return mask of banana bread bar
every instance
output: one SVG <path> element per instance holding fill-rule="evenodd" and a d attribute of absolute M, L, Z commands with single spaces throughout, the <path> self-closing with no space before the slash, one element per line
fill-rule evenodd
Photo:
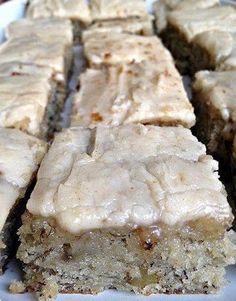
<path fill-rule="evenodd" d="M 200 71 L 195 76 L 195 81 L 193 85 L 193 102 L 196 109 L 197 122 L 196 127 L 197 134 L 207 146 L 210 153 L 215 155 L 219 159 L 229 163 L 234 135 L 235 131 L 236 111 L 235 98 L 236 100 L 236 89 L 235 85 L 236 77 L 236 71 L 224 71 L 220 72 L 214 71 Z"/>
<path fill-rule="evenodd" d="M 26 13 L 27 18 L 35 19 L 38 18 L 51 18 L 53 17 L 65 19 L 70 19 L 73 24 L 74 34 L 74 38 L 76 42 L 80 39 L 81 33 L 82 30 L 92 22 L 91 17 L 90 10 L 88 4 L 86 0 L 28 0 L 28 7 Z"/>
<path fill-rule="evenodd" d="M 0 64 L 8 62 L 16 61 L 50 67 L 54 70 L 54 78 L 59 84 L 65 87 L 67 82 L 68 76 L 71 66 L 73 54 L 73 30 L 71 22 L 67 20 L 43 19 L 30 21 L 32 20 L 19 20 L 10 24 L 6 31 L 9 40 L 0 45 Z"/>
<path fill-rule="evenodd" d="M 87 69 L 80 77 L 80 90 L 75 95 L 73 99 L 73 106 L 72 125 L 88 125 L 95 126 L 99 123 L 116 126 L 121 124 L 134 123 L 139 123 L 161 125 L 170 125 L 175 126 L 182 125 L 189 128 L 193 126 L 195 122 L 195 117 L 192 106 L 187 97 L 181 78 L 172 61 L 168 61 L 165 57 L 160 56 L 158 61 L 152 62 L 147 61 L 137 64 L 133 63 L 126 65 L 121 65 L 97 69 Z"/>
<path fill-rule="evenodd" d="M 130 1 L 122 0 L 92 0 L 90 1 L 91 13 L 93 21 L 98 20 L 116 19 L 119 18 L 119 19 L 131 17 L 147 17 L 148 14 L 146 9 L 146 5 L 144 0 L 128 0 Z"/>
<path fill-rule="evenodd" d="M 27 133 L 41 138 L 46 139 L 50 130 L 51 132 L 50 126 L 55 127 L 54 123 L 58 120 L 57 111 L 56 109 L 57 105 L 55 98 L 56 94 L 51 81 L 50 73 L 48 74 L 28 75 L 13 73 L 13 75 L 7 76 L 0 76 L 0 127 L 13 128 L 17 128 Z M 55 116 L 55 120 L 50 120 Z M 49 74 L 49 77 L 45 76 Z"/>
<path fill-rule="evenodd" d="M 166 28 L 167 24 L 167 19 L 168 13 L 174 10 L 180 10 L 197 9 L 197 10 L 201 9 L 205 9 L 209 7 L 215 6 L 220 4 L 220 0 L 197 0 L 199 1 L 193 0 L 159 0 L 155 2 L 154 1 L 153 9 L 156 21 L 156 28 L 159 33 Z"/>
<path fill-rule="evenodd" d="M 26 191 L 29 186 L 47 149 L 46 143 L 40 140 L 15 129 L 8 129 L 0 128 L 0 190 L 1 200 L 0 223 L 0 274 L 1 274 L 9 256 L 13 252 L 12 248 L 16 243 L 17 240 L 16 235 L 16 230 L 20 223 L 20 215 L 23 213 L 25 204 L 24 196 Z"/>
<path fill-rule="evenodd" d="M 125 63 L 139 63 L 143 61 L 158 61 L 159 57 L 164 57 L 166 60 L 173 61 L 172 57 L 168 50 L 164 47 L 160 39 L 154 36 L 141 36 L 128 34 L 124 33 L 112 32 L 112 34 L 108 32 L 100 33 L 96 32 L 92 33 L 90 31 L 87 35 L 86 30 L 83 35 L 84 48 L 84 52 L 85 56 L 88 61 L 90 67 L 101 67 L 101 65 L 113 65 Z"/>
<path fill-rule="evenodd" d="M 38 19 L 34 20 L 28 19 L 21 19 L 13 22 L 7 27 L 6 32 L 6 37 L 12 39 L 10 38 L 29 37 L 36 36 L 41 40 L 45 40 L 47 43 L 50 39 L 55 40 L 53 39 L 61 40 L 62 44 L 72 48 L 73 40 L 73 32 L 72 25 L 71 21 L 64 19 L 58 19 L 46 18 L 44 19 Z"/>
<path fill-rule="evenodd" d="M 45 285 L 61 292 L 97 293 L 105 289 L 111 288 L 145 294 L 158 293 L 210 293 L 218 291 L 224 283 L 223 277 L 225 265 L 235 263 L 235 248 L 227 231 L 232 222 L 232 213 L 227 201 L 224 188 L 218 177 L 216 161 L 206 154 L 204 145 L 197 141 L 188 129 L 175 127 L 162 127 L 135 125 L 128 125 L 117 127 L 98 127 L 92 130 L 82 127 L 68 129 L 57 135 L 39 170 L 37 184 L 27 205 L 28 213 L 24 214 L 23 225 L 19 231 L 21 243 L 17 256 L 23 263 L 25 275 L 25 283 L 28 290 L 43 290 Z"/>
<path fill-rule="evenodd" d="M 220 6 L 199 10 L 194 10 L 174 11 L 168 14 L 168 24 L 166 29 L 162 33 L 162 37 L 167 46 L 171 51 L 176 59 L 179 67 L 182 73 L 193 73 L 202 69 L 215 69 L 214 61 L 212 58 L 212 52 L 210 47 L 210 53 L 206 48 L 202 48 L 194 39 L 197 35 L 214 30 L 233 33 L 236 32 L 236 11 L 233 7 L 227 6 Z M 195 61 L 194 66 L 196 70 L 191 70 L 192 66 L 192 61 Z M 194 46 L 193 48 L 192 42 Z M 213 55 L 214 57 L 214 50 Z"/>
<path fill-rule="evenodd" d="M 198 53 L 199 55 L 199 49 L 202 49 L 203 52 L 208 53 L 209 60 L 208 65 L 212 69 L 220 71 L 229 70 L 236 70 L 236 33 L 232 33 L 218 30 L 211 30 L 197 35 L 193 40 L 192 45 L 192 49 L 193 53 L 191 58 L 191 65 L 193 66 L 193 70 L 204 69 L 206 66 L 205 61 L 198 61 L 194 60 L 194 56 Z"/>
<path fill-rule="evenodd" d="M 127 33 L 142 35 L 146 36 L 153 35 L 153 27 L 152 20 L 153 22 L 153 18 L 150 14 L 150 16 L 140 18 L 138 17 L 132 17 L 125 19 L 115 19 L 102 21 L 98 21 L 92 24 L 89 28 L 89 32 L 93 31 L 98 32 L 113 32 L 113 31 L 117 32 L 122 33 L 122 32 Z"/>

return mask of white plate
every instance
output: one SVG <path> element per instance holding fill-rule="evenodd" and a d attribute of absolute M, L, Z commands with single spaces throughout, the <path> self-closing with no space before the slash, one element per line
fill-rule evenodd
<path fill-rule="evenodd" d="M 227 269 L 226 279 L 229 281 L 229 285 L 218 295 L 185 295 L 187 296 L 179 295 L 154 295 L 149 297 L 139 296 L 132 294 L 123 293 L 115 291 L 107 291 L 96 296 L 86 295 L 60 295 L 56 301 L 147 301 L 217 301 L 236 301 L 236 266 L 232 266 Z M 14 295 L 8 293 L 9 284 L 14 280 L 20 280 L 21 276 L 16 264 L 13 262 L 8 265 L 8 268 L 4 276 L 0 277 L 0 301 L 36 301 L 34 294 Z M 20 18 L 24 15 L 25 0 L 12 0 L 0 6 L 0 44 L 4 39 L 4 29 L 9 23 Z M 156 0 L 147 0 L 147 6 L 149 11 L 151 12 L 152 3 Z"/>
<path fill-rule="evenodd" d="M 4 30 L 8 25 L 10 23 L 15 20 L 19 19 L 19 18 L 23 17 L 26 0 L 14 0 L 10 1 L 1 5 L 0 8 L 0 43 L 4 41 Z"/>

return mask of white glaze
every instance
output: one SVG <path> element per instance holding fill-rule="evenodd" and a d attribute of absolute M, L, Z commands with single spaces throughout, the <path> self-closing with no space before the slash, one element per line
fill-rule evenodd
<path fill-rule="evenodd" d="M 133 123 L 174 124 L 181 124 L 187 127 L 193 126 L 195 122 L 195 117 L 194 113 L 183 86 L 181 78 L 169 56 L 161 56 L 155 63 L 147 61 L 139 64 L 121 65 L 98 70 L 92 69 L 88 69 L 81 75 L 80 82 L 80 89 L 74 98 L 74 114 L 72 117 L 72 125 L 94 125 L 101 123 L 108 125 L 118 125 L 126 123 Z"/>
<path fill-rule="evenodd" d="M 38 176 L 38 181 L 29 201 L 27 207 L 32 214 L 48 217 L 53 216 L 60 226 L 71 233 L 78 233 L 85 230 L 108 227 L 117 227 L 129 225 L 134 227 L 143 225 L 148 226 L 158 222 L 163 222 L 169 225 L 181 224 L 187 221 L 207 217 L 211 217 L 223 224 L 229 224 L 232 218 L 231 210 L 226 198 L 224 188 L 218 179 L 217 164 L 211 157 L 205 155 L 205 147 L 193 136 L 189 130 L 182 128 L 161 127 L 134 125 L 115 127 L 116 128 L 100 127 L 91 131 L 84 128 L 73 128 L 60 133 L 56 138 L 49 152 L 43 161 Z"/>

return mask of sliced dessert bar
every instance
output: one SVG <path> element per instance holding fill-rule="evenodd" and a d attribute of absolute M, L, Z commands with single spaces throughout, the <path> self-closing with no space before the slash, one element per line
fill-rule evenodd
<path fill-rule="evenodd" d="M 45 36 L 42 40 L 36 36 L 24 36 L 17 38 L 10 39 L 1 45 L 0 46 L 0 64 L 18 61 L 19 62 L 29 64 L 35 64 L 41 66 L 45 66 L 53 68 L 54 75 L 53 77 L 57 84 L 61 86 L 61 89 L 65 89 L 72 61 L 73 53 L 72 47 L 68 47 L 68 43 L 64 44 L 60 38 L 59 39 L 55 38 L 53 39 L 51 35 L 47 36 L 45 31 Z"/>
<path fill-rule="evenodd" d="M 81 35 L 82 30 L 92 22 L 91 18 L 90 11 L 87 0 L 29 0 L 28 8 L 26 14 L 27 17 L 32 19 L 39 18 L 50 18 L 54 17 L 58 18 L 69 19 L 72 21 L 73 25 L 74 38 L 75 42 L 80 41 Z"/>
<path fill-rule="evenodd" d="M 220 4 L 220 0 L 197 0 L 199 1 L 193 0 L 159 0 L 154 3 L 153 8 L 156 21 L 156 28 L 158 32 L 160 32 L 166 28 L 167 24 L 167 19 L 168 13 L 174 10 L 180 10 L 197 9 L 197 10 L 201 9 L 205 9 L 209 7 L 215 6 Z"/>
<path fill-rule="evenodd" d="M 86 0 L 33 0 L 29 0 L 27 11 L 27 18 L 48 18 L 55 17 L 67 19 L 71 19 L 73 21 L 80 22 L 87 25 L 91 22 L 90 12 L 88 4 Z"/>
<path fill-rule="evenodd" d="M 3 84 L 0 83 L 1 91 L 2 95 L 0 97 L 3 102 L 0 106 L 0 126 L 17 127 L 31 134 L 47 139 L 52 137 L 55 131 L 61 130 L 61 113 L 64 106 L 65 96 L 65 89 L 56 83 L 53 76 L 53 71 L 50 67 L 21 63 L 16 61 L 14 62 L 0 64 L 0 79 L 3 79 Z M 26 86 L 33 82 L 32 86 L 28 87 Z M 22 95 L 22 91 L 24 91 L 25 95 Z M 5 117 L 2 115 L 7 113 Z M 18 115 L 16 112 L 19 110 Z M 13 89 L 8 91 L 7 89 Z"/>
<path fill-rule="evenodd" d="M 144 0 L 128 0 L 130 1 L 122 0 L 91 0 L 90 3 L 92 19 L 95 20 L 118 19 L 117 18 L 140 17 L 146 17 L 148 14 L 146 9 L 146 5 Z"/>
<path fill-rule="evenodd" d="M 83 26 L 87 25 L 91 23 L 91 19 L 90 12 L 88 4 L 86 0 L 33 0 L 29 0 L 29 2 L 26 14 L 28 18 L 49 18 L 56 17 L 60 18 L 69 19 L 73 22 L 75 26 L 83 25 Z"/>
<path fill-rule="evenodd" d="M 196 35 L 192 41 L 192 54 L 190 58 L 191 64 L 192 73 L 200 69 L 213 69 L 221 71 L 226 70 L 236 70 L 236 33 L 234 33 L 218 30 L 210 30 Z M 204 56 L 202 60 L 196 60 L 196 57 L 200 57 L 202 55 Z"/>
<path fill-rule="evenodd" d="M 217 66 L 217 70 L 222 70 L 220 71 L 229 70 L 236 70 L 236 32 L 231 34 L 231 44 L 229 47 L 229 52 L 227 56 L 219 63 L 219 66 Z M 222 43 L 224 42 L 223 40 Z M 227 47 L 227 42 L 226 45 Z"/>
<path fill-rule="evenodd" d="M 201 71 L 196 74 L 196 78 L 193 87 L 193 101 L 196 108 L 197 122 L 196 129 L 197 133 L 201 139 L 207 146 L 210 153 L 216 155 L 219 159 L 223 159 L 225 161 L 229 161 L 235 131 L 236 113 L 236 88 L 235 84 L 236 80 L 236 71 L 215 72 L 205 71 Z"/>
<path fill-rule="evenodd" d="M 132 17 L 125 19 L 117 19 L 101 21 L 98 21 L 93 24 L 89 27 L 89 32 L 92 30 L 98 32 L 112 32 L 114 31 L 120 33 L 124 32 L 125 33 L 137 34 L 146 36 L 151 35 L 153 35 L 153 25 L 152 23 L 153 19 L 152 15 L 147 17 L 139 18 Z"/>
<path fill-rule="evenodd" d="M 1 274 L 9 256 L 14 250 L 11 248 L 17 243 L 16 232 L 17 228 L 20 224 L 20 216 L 24 209 L 26 200 L 23 199 L 26 191 L 34 177 L 40 163 L 47 149 L 46 143 L 40 140 L 15 129 L 8 129 L 0 128 L 0 192 L 1 200 L 0 223 L 0 274 Z"/>
<path fill-rule="evenodd" d="M 19 231 L 21 243 L 17 256 L 23 263 L 25 275 L 25 283 L 28 290 L 42 290 L 45 285 L 61 292 L 97 293 L 105 289 L 112 288 L 146 294 L 157 293 L 208 293 L 215 292 L 224 284 L 223 275 L 225 266 L 235 262 L 235 247 L 230 240 L 230 234 L 226 231 L 232 224 L 232 213 L 227 201 L 224 188 L 218 177 L 216 161 L 206 154 L 204 145 L 197 141 L 188 129 L 180 127 L 165 127 L 134 125 L 128 125 L 119 127 L 98 127 L 92 130 L 81 127 L 68 129 L 57 135 L 41 166 L 36 186 L 27 205 L 28 211 L 23 218 L 23 225 Z"/>
<path fill-rule="evenodd" d="M 126 65 L 121 65 L 98 69 L 87 69 L 85 73 L 81 74 L 80 81 L 80 91 L 74 95 L 74 108 L 72 118 L 72 125 L 96 125 L 99 123 L 116 126 L 121 124 L 134 123 L 138 123 L 162 125 L 182 125 L 189 128 L 195 124 L 195 117 L 192 106 L 189 101 L 185 92 L 181 78 L 173 63 L 160 56 L 158 61 L 152 62 L 147 61 L 137 64 L 133 63 Z"/>
<path fill-rule="evenodd" d="M 71 21 L 64 19 L 53 19 L 50 18 L 46 19 L 38 19 L 34 20 L 26 19 L 21 19 L 14 22 L 10 23 L 6 30 L 6 38 L 33 37 L 31 36 L 37 37 L 41 40 L 46 40 L 47 43 L 50 39 L 55 40 L 55 37 L 58 41 L 61 39 L 63 45 L 68 45 L 68 47 L 72 47 L 73 41 L 73 30 Z"/>
<path fill-rule="evenodd" d="M 99 67 L 102 65 L 113 65 L 123 63 L 138 63 L 144 61 L 158 61 L 159 57 L 164 57 L 166 60 L 173 61 L 171 55 L 168 50 L 164 47 L 160 39 L 154 36 L 141 36 L 115 32 L 110 33 L 108 32 L 100 33 L 97 32 L 86 34 L 86 31 L 83 36 L 84 46 L 84 52 L 90 66 L 91 67 Z"/>
<path fill-rule="evenodd" d="M 228 32 L 236 32 L 236 11 L 233 7 L 227 6 L 221 6 L 198 10 L 192 10 L 174 11 L 168 14 L 168 27 L 163 31 L 162 36 L 166 44 L 172 52 L 175 58 L 183 64 L 183 72 L 190 71 L 188 67 L 191 67 L 191 61 L 195 60 L 195 66 L 199 64 L 199 68 L 211 69 L 212 68 L 211 64 L 212 60 L 208 52 L 203 49 L 200 45 L 196 49 L 197 43 L 195 45 L 194 54 L 193 51 L 192 42 L 197 35 L 206 32 L 206 31 L 217 30 Z"/>
<path fill-rule="evenodd" d="M 13 47 L 14 43 L 22 43 L 22 52 L 24 55 L 20 61 L 42 65 L 50 66 L 57 72 L 59 72 L 65 75 L 64 81 L 66 81 L 72 58 L 73 46 L 73 28 L 71 23 L 69 20 L 53 19 L 41 19 L 33 20 L 23 19 L 11 23 L 6 30 L 6 36 L 8 37 L 9 41 L 2 45 L 2 49 L 9 48 L 10 55 L 6 57 L 5 61 L 8 62 L 12 60 L 11 56 L 15 54 Z M 33 62 L 29 60 L 35 56 L 36 56 Z M 44 62 L 43 59 L 47 60 L 47 55 L 49 60 Z M 29 48 L 33 48 L 30 52 Z M 36 53 L 38 50 L 38 58 Z M 56 52 L 56 46 L 58 49 Z M 1 53 L 1 47 L 0 49 L 0 55 Z M 62 77 L 58 75 L 59 78 Z"/>

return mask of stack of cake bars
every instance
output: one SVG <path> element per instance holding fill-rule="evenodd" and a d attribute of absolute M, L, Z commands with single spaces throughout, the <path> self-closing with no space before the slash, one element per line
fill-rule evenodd
<path fill-rule="evenodd" d="M 180 0 L 175 2 L 167 0 L 161 0 L 155 3 L 154 7 L 156 18 L 156 26 L 166 44 L 170 49 L 177 61 L 177 65 L 182 73 L 187 73 L 194 76 L 193 91 L 193 102 L 197 119 L 197 123 L 194 131 L 201 141 L 207 145 L 208 151 L 212 155 L 219 160 L 222 166 L 222 175 L 229 184 L 235 181 L 236 128 L 236 16 L 236 6 L 225 5 L 223 6 L 217 1 L 208 0 L 195 2 L 195 1 Z M 166 12 L 165 17 L 163 22 L 163 10 Z M 235 206 L 235 200 L 231 204 Z"/>
<path fill-rule="evenodd" d="M 7 258 L 8 219 L 18 202 L 20 191 L 28 185 L 47 148 L 46 143 L 27 134 L 46 139 L 59 129 L 59 118 L 65 99 L 72 58 L 73 41 L 82 41 L 87 67 L 78 79 L 77 90 L 73 97 L 73 107 L 70 120 L 72 125 L 55 135 L 51 145 L 39 168 L 36 184 L 29 198 L 18 234 L 21 242 L 16 256 L 23 264 L 25 291 L 38 291 L 43 298 L 51 298 L 59 292 L 72 293 L 96 293 L 112 288 L 148 295 L 154 293 L 215 293 L 225 284 L 224 275 L 226 266 L 235 263 L 236 253 L 233 231 L 229 231 L 232 225 L 233 217 L 224 186 L 219 180 L 217 160 L 206 154 L 206 148 L 191 132 L 190 128 L 195 125 L 195 115 L 172 56 L 153 31 L 153 17 L 147 14 L 144 0 L 91 0 L 89 6 L 86 1 L 72 0 L 30 0 L 25 19 L 10 24 L 7 30 L 8 40 L 0 48 L 0 97 L 4 96 L 0 113 L 0 146 L 5 151 L 0 153 L 0 178 L 3 183 L 0 187 L 6 209 L 0 217 L 3 259 Z M 168 11 L 174 10 L 163 1 L 166 16 L 161 23 L 166 29 Z M 216 1 L 208 1 L 197 8 L 216 5 Z M 7 190 L 4 185 L 10 185 L 12 192 Z"/>

